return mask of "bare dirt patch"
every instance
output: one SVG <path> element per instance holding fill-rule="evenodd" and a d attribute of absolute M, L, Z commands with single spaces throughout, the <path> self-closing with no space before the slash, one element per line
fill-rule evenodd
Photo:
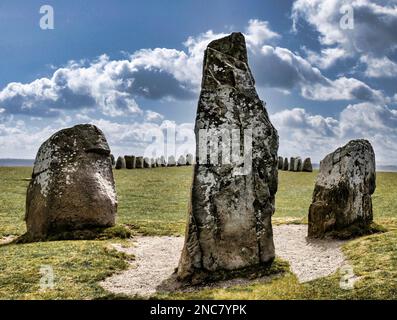
<path fill-rule="evenodd" d="M 101 283 L 102 287 L 113 293 L 134 296 L 148 297 L 161 290 L 162 286 L 172 275 L 178 263 L 183 244 L 184 237 L 154 236 L 156 237 L 136 237 L 130 247 L 125 247 L 118 245 L 114 245 L 115 249 L 135 256 L 135 260 L 131 263 L 131 268 L 121 273 L 111 276 Z M 306 240 L 307 225 L 282 225 L 274 227 L 274 239 L 277 255 L 290 263 L 292 272 L 294 272 L 300 282 L 305 282 L 331 274 L 344 264 L 344 257 L 340 249 L 344 241 L 326 240 Z M 211 287 L 227 287 L 255 282 L 269 281 L 269 278 L 255 280 L 237 279 L 219 282 Z"/>

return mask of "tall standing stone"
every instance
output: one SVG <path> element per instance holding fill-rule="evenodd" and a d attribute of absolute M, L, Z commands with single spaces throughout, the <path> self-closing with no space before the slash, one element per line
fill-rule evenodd
<path fill-rule="evenodd" d="M 115 158 L 113 154 L 110 155 L 112 166 L 113 168 L 116 164 Z"/>
<path fill-rule="evenodd" d="M 363 234 L 373 220 L 372 201 L 371 196 L 374 192 L 376 187 L 375 156 L 372 146 L 367 140 L 352 140 L 347 144 L 328 155 L 320 162 L 320 170 L 316 180 L 313 196 L 313 200 L 309 210 L 309 225 L 308 234 L 310 238 L 323 237 L 328 235 L 338 237 L 354 229 L 354 233 L 359 234 L 361 229 Z"/>
<path fill-rule="evenodd" d="M 290 170 L 289 169 L 289 164 L 287 156 L 284 160 L 283 166 L 283 170 L 286 171 Z"/>
<path fill-rule="evenodd" d="M 289 171 L 293 171 L 291 172 L 295 171 L 295 165 L 296 167 L 295 162 L 295 158 L 293 157 L 290 158 L 289 167 Z"/>
<path fill-rule="evenodd" d="M 313 170 L 312 164 L 311 162 L 311 158 L 306 158 L 303 163 L 302 170 L 304 172 L 312 172 Z"/>
<path fill-rule="evenodd" d="M 211 279 L 218 273 L 226 274 L 244 268 L 260 268 L 269 264 L 275 257 L 271 219 L 275 209 L 275 196 L 278 184 L 277 170 L 278 134 L 270 121 L 263 102 L 259 98 L 254 87 L 254 80 L 248 65 L 246 48 L 244 36 L 240 33 L 235 33 L 210 43 L 205 51 L 202 85 L 195 126 L 196 140 L 196 150 L 200 149 L 200 143 L 207 143 L 199 140 L 201 130 L 216 129 L 236 129 L 242 133 L 246 130 L 252 130 L 252 143 L 239 146 L 243 149 L 252 151 L 252 163 L 251 170 L 241 175 L 235 173 L 241 164 L 223 164 L 219 165 L 200 163 L 197 155 L 191 194 L 191 204 L 183 251 L 180 260 L 177 273 L 179 280 L 195 282 Z"/>
<path fill-rule="evenodd" d="M 162 156 L 160 157 L 161 167 L 166 167 L 167 165 L 166 161 L 164 156 Z"/>
<path fill-rule="evenodd" d="M 151 168 L 151 162 L 149 158 L 147 157 L 146 156 L 143 160 L 143 164 L 144 168 Z"/>
<path fill-rule="evenodd" d="M 119 170 L 120 169 L 125 169 L 126 167 L 125 158 L 120 156 L 119 156 L 116 162 L 116 164 L 115 169 Z"/>
<path fill-rule="evenodd" d="M 144 161 L 142 156 L 140 156 L 136 157 L 135 169 L 136 168 L 144 168 Z"/>
<path fill-rule="evenodd" d="M 297 157 L 296 160 L 296 170 L 297 172 L 301 172 L 302 170 L 302 159 L 299 157 Z"/>
<path fill-rule="evenodd" d="M 278 169 L 281 170 L 283 169 L 283 157 L 279 156 L 278 159 Z"/>
<path fill-rule="evenodd" d="M 185 166 L 186 164 L 186 160 L 184 156 L 182 155 L 178 158 L 177 165 L 178 166 Z"/>
<path fill-rule="evenodd" d="M 36 157 L 33 169 L 32 178 L 27 190 L 26 213 L 27 235 L 30 240 L 41 240 L 57 234 L 69 231 L 84 230 L 101 227 L 109 227 L 115 225 L 115 217 L 117 210 L 117 200 L 111 162 L 109 146 L 103 133 L 95 125 L 80 125 L 57 132 L 41 145 Z"/>

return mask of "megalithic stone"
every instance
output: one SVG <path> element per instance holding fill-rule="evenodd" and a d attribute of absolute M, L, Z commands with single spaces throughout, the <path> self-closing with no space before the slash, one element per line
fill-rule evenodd
<path fill-rule="evenodd" d="M 296 158 L 296 164 L 295 162 L 296 166 L 296 170 L 297 172 L 301 172 L 302 170 L 302 159 L 299 157 Z"/>
<path fill-rule="evenodd" d="M 295 171 L 295 157 L 291 157 L 290 160 L 289 167 L 289 171 L 293 171 L 291 172 Z"/>
<path fill-rule="evenodd" d="M 143 160 L 144 169 L 145 168 L 151 168 L 151 162 L 149 158 L 145 157 Z"/>
<path fill-rule="evenodd" d="M 271 217 L 275 210 L 275 196 L 278 184 L 277 168 L 278 164 L 278 135 L 269 118 L 263 102 L 259 99 L 254 84 L 254 80 L 249 67 L 244 36 L 240 33 L 233 33 L 228 36 L 210 43 L 205 52 L 202 85 L 195 126 L 196 140 L 196 150 L 200 150 L 200 145 L 207 145 L 206 141 L 200 141 L 200 135 L 210 130 L 235 130 L 240 133 L 240 137 L 235 139 L 246 155 L 248 149 L 251 153 L 244 165 L 245 170 L 241 170 L 241 162 L 235 162 L 216 164 L 204 162 L 200 163 L 200 157 L 196 156 L 189 214 L 184 245 L 177 272 L 179 280 L 196 283 L 213 278 L 220 273 L 224 276 L 231 275 L 233 271 L 252 268 L 263 268 L 273 261 L 275 254 L 271 221 Z M 209 153 L 210 158 L 219 156 Z M 227 140 L 221 142 L 226 144 Z"/>
<path fill-rule="evenodd" d="M 287 156 L 284 160 L 283 166 L 283 170 L 286 171 L 288 171 L 289 167 L 289 164 Z"/>
<path fill-rule="evenodd" d="M 278 159 L 278 169 L 281 170 L 283 169 L 283 157 L 279 156 Z"/>
<path fill-rule="evenodd" d="M 175 157 L 173 156 L 169 156 L 168 159 L 167 165 L 168 167 L 172 167 L 176 166 L 176 164 Z"/>
<path fill-rule="evenodd" d="M 137 156 L 135 160 L 135 168 L 138 169 L 144 168 L 143 159 L 143 157 L 141 156 Z"/>
<path fill-rule="evenodd" d="M 186 165 L 189 166 L 193 164 L 193 155 L 189 153 L 189 154 L 186 155 Z"/>
<path fill-rule="evenodd" d="M 303 163 L 302 170 L 304 172 L 312 172 L 313 170 L 312 164 L 311 162 L 311 158 L 309 157 L 310 158 L 306 158 Z"/>
<path fill-rule="evenodd" d="M 359 235 L 365 234 L 373 220 L 372 200 L 371 196 L 374 192 L 376 187 L 375 156 L 372 146 L 367 140 L 352 140 L 346 145 L 327 155 L 320 163 L 320 170 L 316 180 L 313 196 L 313 200 L 309 209 L 308 226 L 308 236 L 314 238 L 321 238 L 326 236 L 337 237 L 347 237 L 348 233 Z"/>
<path fill-rule="evenodd" d="M 135 160 L 136 162 L 135 156 L 127 156 L 127 155 L 123 158 L 125 158 L 126 168 L 127 169 L 134 169 L 135 167 Z"/>
<path fill-rule="evenodd" d="M 116 162 L 116 164 L 115 169 L 119 170 L 120 169 L 125 169 L 126 167 L 125 158 L 120 156 L 119 156 Z"/>

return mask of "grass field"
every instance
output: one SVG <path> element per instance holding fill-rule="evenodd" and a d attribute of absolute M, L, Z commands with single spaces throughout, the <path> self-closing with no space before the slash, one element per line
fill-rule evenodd
<path fill-rule="evenodd" d="M 354 290 L 343 290 L 339 288 L 340 275 L 336 274 L 304 284 L 299 284 L 293 274 L 288 273 L 267 283 L 226 289 L 208 290 L 181 296 L 176 294 L 165 298 L 280 299 L 339 299 L 382 298 L 397 299 L 397 173 L 377 173 L 377 190 L 373 197 L 373 202 L 375 221 L 387 227 L 390 231 L 386 233 L 360 238 L 346 244 L 343 249 L 354 269 L 355 274 L 360 277 Z M 109 249 L 109 242 L 122 242 L 122 240 L 114 239 L 97 241 L 62 241 L 41 243 L 0 245 L 0 299 L 89 299 L 102 298 L 108 295 L 97 283 L 111 274 L 127 267 L 128 257 Z M 137 232 L 148 235 L 182 235 L 185 227 L 192 173 L 191 167 L 114 171 L 119 201 L 118 224 L 127 224 Z M 24 215 L 26 189 L 32 168 L 0 168 L 0 238 L 12 235 L 20 235 L 25 232 Z M 304 223 L 310 203 L 316 173 L 301 173 L 279 172 L 279 189 L 276 200 L 276 212 L 273 219 L 275 223 Z M 54 289 L 43 292 L 39 291 L 40 267 L 44 265 L 51 265 L 54 270 L 56 284 Z"/>

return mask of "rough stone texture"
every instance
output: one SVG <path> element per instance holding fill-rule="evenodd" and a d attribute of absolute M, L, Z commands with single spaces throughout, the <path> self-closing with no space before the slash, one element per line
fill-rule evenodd
<path fill-rule="evenodd" d="M 123 158 L 125 158 L 126 168 L 127 169 L 134 169 L 135 167 L 135 156 L 127 156 L 127 155 Z"/>
<path fill-rule="evenodd" d="M 313 170 L 312 164 L 311 162 L 311 158 L 309 157 L 310 158 L 306 158 L 303 163 L 302 170 L 304 172 L 312 172 Z"/>
<path fill-rule="evenodd" d="M 289 164 L 287 156 L 284 160 L 283 166 L 283 170 L 286 171 L 290 170 L 289 169 Z"/>
<path fill-rule="evenodd" d="M 173 156 L 169 156 L 168 159 L 167 165 L 168 167 L 172 167 L 176 166 L 176 164 L 175 157 Z"/>
<path fill-rule="evenodd" d="M 145 157 L 143 160 L 143 164 L 144 168 L 151 168 L 151 162 L 149 158 Z"/>
<path fill-rule="evenodd" d="M 279 156 L 278 159 L 278 169 L 281 170 L 283 169 L 283 163 L 284 165 L 283 161 L 283 157 Z"/>
<path fill-rule="evenodd" d="M 309 210 L 309 229 L 308 233 L 309 237 L 317 237 L 332 236 L 342 232 L 346 229 L 357 228 L 365 229 L 370 225 L 373 219 L 372 204 L 371 196 L 374 192 L 376 187 L 375 156 L 372 146 L 367 140 L 352 140 L 346 145 L 338 149 L 324 158 L 320 164 L 320 171 L 317 177 L 313 195 L 313 200 Z"/>
<path fill-rule="evenodd" d="M 125 159 L 124 157 L 119 156 L 116 162 L 116 164 L 115 169 L 119 170 L 120 169 L 124 169 L 126 168 L 126 164 Z"/>
<path fill-rule="evenodd" d="M 295 163 L 295 159 L 296 158 L 292 157 L 290 159 L 289 167 L 289 171 L 296 171 L 295 168 L 296 167 Z"/>
<path fill-rule="evenodd" d="M 136 158 L 135 168 L 143 168 L 144 166 L 143 161 L 144 163 L 143 158 L 144 157 L 139 156 L 137 157 Z"/>
<path fill-rule="evenodd" d="M 240 129 L 241 133 L 245 129 L 252 129 L 252 169 L 247 175 L 235 175 L 235 169 L 239 164 L 224 164 L 220 165 L 200 164 L 197 158 L 194 171 L 189 218 L 185 238 L 185 242 L 178 268 L 177 275 L 180 280 L 195 283 L 212 278 L 213 274 L 221 273 L 227 275 L 228 271 L 249 268 L 257 268 L 265 266 L 272 262 L 275 256 L 272 232 L 271 217 L 275 210 L 275 195 L 278 184 L 277 167 L 278 133 L 271 123 L 263 103 L 256 93 L 253 77 L 247 63 L 247 55 L 244 36 L 240 33 L 234 33 L 229 36 L 210 43 L 205 53 L 202 86 L 198 107 L 195 129 L 196 133 L 196 150 L 199 149 L 199 129 Z M 243 145 L 241 149 L 250 148 Z"/>
<path fill-rule="evenodd" d="M 296 166 L 296 170 L 297 172 L 301 172 L 302 170 L 302 159 L 299 157 L 296 158 L 296 164 L 295 162 Z"/>
<path fill-rule="evenodd" d="M 192 165 L 194 160 L 193 159 L 193 155 L 189 153 L 189 154 L 186 155 L 186 165 L 188 165 L 188 166 Z"/>
<path fill-rule="evenodd" d="M 186 160 L 184 156 L 182 155 L 178 158 L 177 165 L 180 166 L 185 166 L 186 164 Z"/>
<path fill-rule="evenodd" d="M 117 200 L 111 162 L 109 146 L 103 133 L 96 127 L 92 125 L 77 125 L 77 126 L 59 131 L 42 144 L 37 154 L 33 169 L 32 178 L 27 190 L 26 213 L 27 234 L 30 240 L 40 240 L 52 235 L 67 231 L 83 230 L 101 227 L 109 227 L 114 225 L 117 208 Z"/>

